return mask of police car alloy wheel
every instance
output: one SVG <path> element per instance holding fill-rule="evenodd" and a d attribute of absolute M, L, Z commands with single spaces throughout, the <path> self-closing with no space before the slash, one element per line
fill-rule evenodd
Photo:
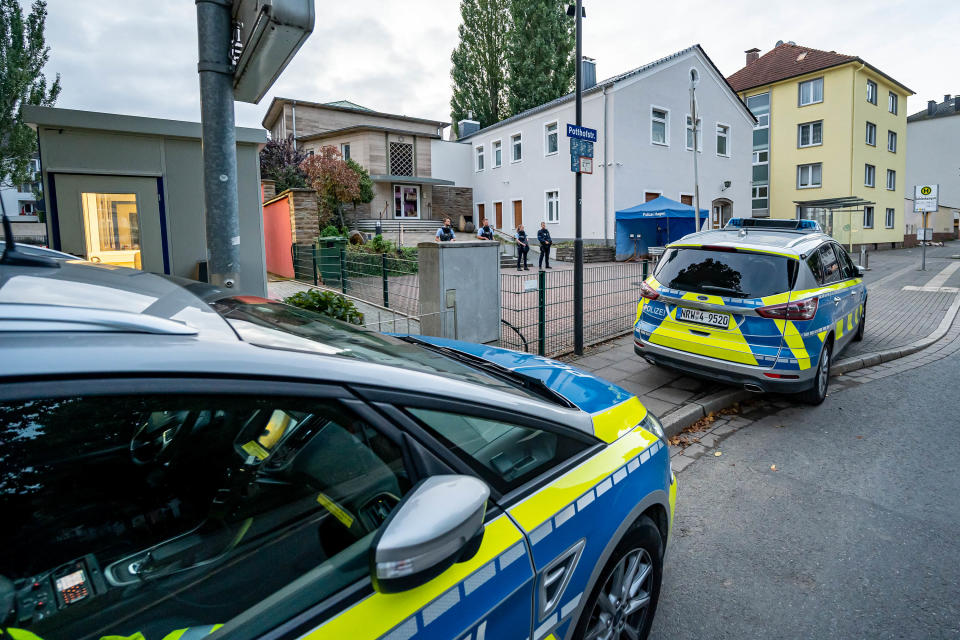
<path fill-rule="evenodd" d="M 852 340 L 858 342 L 863 340 L 865 330 L 866 302 L 863 305 L 863 311 L 861 315 L 859 325 L 856 333 Z"/>
<path fill-rule="evenodd" d="M 826 396 L 829 383 L 829 374 L 831 362 L 832 348 L 832 342 L 828 342 L 824 346 L 818 361 L 817 371 L 811 387 L 801 395 L 801 399 L 807 404 L 816 405 L 821 404 L 824 400 Z"/>
<path fill-rule="evenodd" d="M 599 578 L 593 593 L 582 613 L 574 638 L 588 640 L 642 639 L 648 636 L 658 602 L 662 577 L 662 540 L 658 527 L 644 515 L 614 551 Z"/>

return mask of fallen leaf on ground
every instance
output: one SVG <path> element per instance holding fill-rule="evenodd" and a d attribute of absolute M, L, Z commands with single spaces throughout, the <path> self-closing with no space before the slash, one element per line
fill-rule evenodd
<path fill-rule="evenodd" d="M 863 436 L 861 435 L 857 435 L 856 438 L 859 439 L 863 439 Z"/>
<path fill-rule="evenodd" d="M 722 452 L 718 451 L 717 450 L 714 454 L 714 456 L 718 457 L 722 455 Z"/>
<path fill-rule="evenodd" d="M 770 468 L 771 471 L 777 471 L 776 465 L 774 463 Z"/>

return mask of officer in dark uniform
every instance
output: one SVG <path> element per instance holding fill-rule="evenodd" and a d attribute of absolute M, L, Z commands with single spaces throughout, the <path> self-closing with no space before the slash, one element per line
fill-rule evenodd
<path fill-rule="evenodd" d="M 527 258 L 529 251 L 529 241 L 523 225 L 521 223 L 517 228 L 515 239 L 517 243 L 517 271 L 528 270 Z M 521 261 L 522 260 L 523 266 L 521 269 Z"/>
<path fill-rule="evenodd" d="M 478 228 L 477 238 L 484 240 L 493 240 L 494 236 L 493 231 L 493 227 L 489 223 L 488 219 L 484 218 L 482 226 Z"/>
<path fill-rule="evenodd" d="M 551 269 L 549 262 L 549 253 L 552 246 L 552 239 L 549 231 L 546 226 L 546 222 L 541 222 L 541 226 L 537 233 L 537 237 L 540 248 L 540 256 L 538 262 L 538 268 L 543 269 L 544 260 L 546 263 L 546 269 Z"/>

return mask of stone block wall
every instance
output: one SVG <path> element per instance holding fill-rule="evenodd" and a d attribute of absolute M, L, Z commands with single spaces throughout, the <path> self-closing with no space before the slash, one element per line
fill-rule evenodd
<path fill-rule="evenodd" d="M 433 205 L 432 218 L 439 220 L 450 217 L 455 227 L 459 225 L 460 216 L 465 216 L 467 220 L 472 220 L 473 211 L 472 188 L 468 187 L 446 186 L 434 185 L 433 190 Z"/>

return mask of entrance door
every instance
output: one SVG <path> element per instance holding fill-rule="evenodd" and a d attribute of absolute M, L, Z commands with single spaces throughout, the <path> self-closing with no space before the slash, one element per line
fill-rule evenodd
<path fill-rule="evenodd" d="M 495 212 L 495 225 L 497 229 L 502 229 L 503 221 L 503 211 L 502 202 L 494 202 Z"/>
<path fill-rule="evenodd" d="M 157 177 L 102 176 L 69 174 L 57 174 L 55 178 L 57 198 L 57 211 L 62 251 L 80 255 L 93 262 L 136 268 L 157 272 L 169 272 L 169 263 L 165 253 L 165 230 L 161 224 Z"/>
<path fill-rule="evenodd" d="M 395 218 L 406 219 L 416 219 L 420 217 L 419 202 L 420 204 L 420 188 L 416 185 L 394 185 L 395 214 Z"/>
<path fill-rule="evenodd" d="M 477 216 L 476 227 L 478 228 L 482 226 L 485 215 L 485 206 L 482 202 L 477 205 Z"/>
<path fill-rule="evenodd" d="M 522 201 L 517 200 L 513 202 L 513 224 L 514 228 L 518 228 L 522 223 Z"/>

